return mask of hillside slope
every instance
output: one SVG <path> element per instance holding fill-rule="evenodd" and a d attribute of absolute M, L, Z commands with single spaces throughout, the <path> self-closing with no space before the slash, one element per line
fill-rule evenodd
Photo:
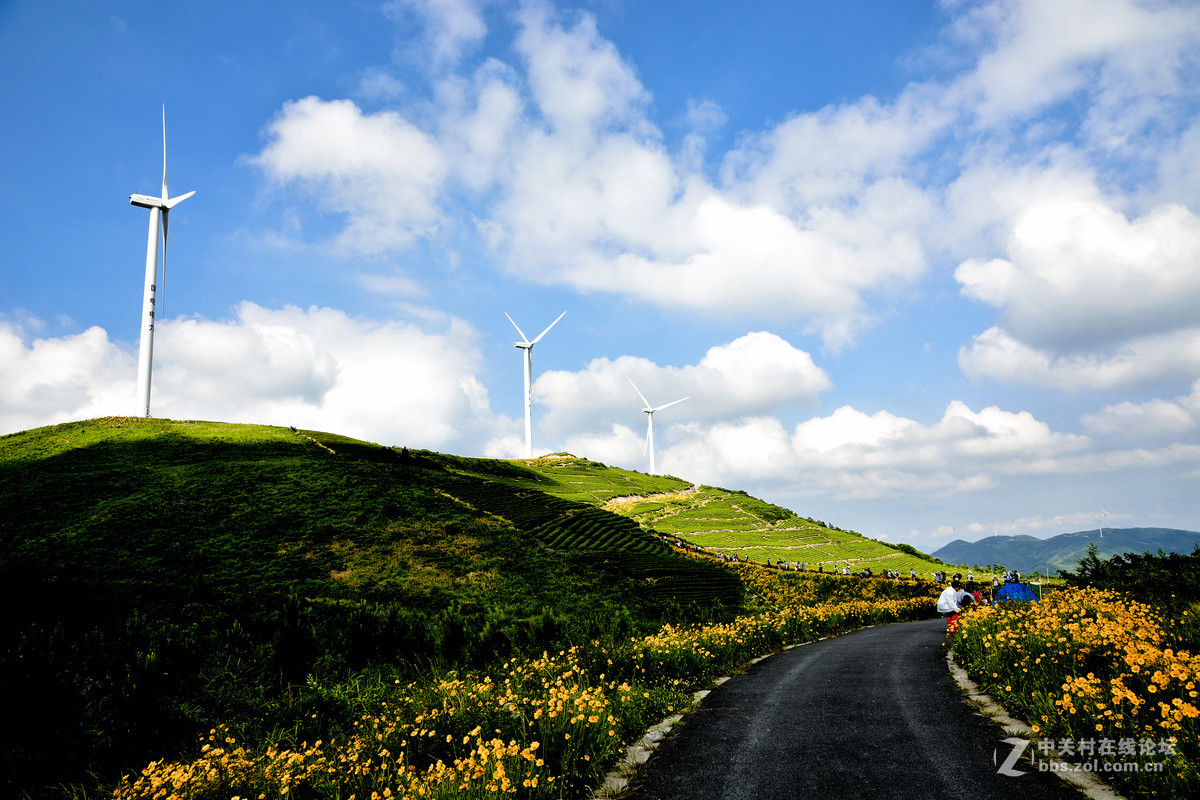
<path fill-rule="evenodd" d="M 936 556 L 948 561 L 973 564 L 997 564 L 1026 573 L 1040 572 L 1073 571 L 1087 554 L 1089 545 L 1096 544 L 1098 558 L 1106 559 L 1119 554 L 1163 551 L 1189 554 L 1200 542 L 1200 533 L 1175 529 L 1155 528 L 1106 529 L 1102 532 L 1098 530 L 1065 533 L 1045 539 L 1028 536 L 991 536 L 975 542 L 956 540 L 936 551 Z"/>
<path fill-rule="evenodd" d="M 854 573 L 869 567 L 875 575 L 892 569 L 907 576 L 910 569 L 927 579 L 936 571 L 948 569 L 948 565 L 908 546 L 890 544 L 830 526 L 740 492 L 709 486 L 697 486 L 672 476 L 653 476 L 612 467 L 568 454 L 562 453 L 536 459 L 517 462 L 435 456 L 450 469 L 460 469 L 475 475 L 492 475 L 514 488 L 533 490 L 566 500 L 587 503 L 635 521 L 642 529 L 659 535 L 669 542 L 699 547 L 712 556 L 721 553 L 760 563 L 784 561 L 830 572 L 849 567 Z"/>
<path fill-rule="evenodd" d="M 401 675 L 437 664 L 483 663 L 580 639 L 698 618 L 741 602 L 741 582 L 731 571 L 679 555 L 623 517 L 536 490 L 548 479 L 519 464 L 400 451 L 325 433 L 259 426 L 110 417 L 0 437 L 0 587 L 7 612 L 0 623 L 0 691 L 8 700 L 0 747 L 0 796 L 49 775 L 68 782 L 185 747 L 219 720 L 253 738 L 270 729 L 316 739 L 354 714 L 336 686 L 367 668 Z M 638 491 L 673 485 L 632 477 Z M 557 540 L 560 530 L 585 534 L 573 542 Z"/>

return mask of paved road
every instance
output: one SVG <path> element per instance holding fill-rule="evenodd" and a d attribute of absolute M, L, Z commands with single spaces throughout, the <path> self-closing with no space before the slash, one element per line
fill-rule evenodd
<path fill-rule="evenodd" d="M 1046 800 L 1062 798 L 1078 800 L 1082 795 L 1052 774 L 1029 771 L 1017 778 L 1000 775 L 995 758 L 1002 764 L 1012 749 L 1001 730 L 974 710 L 959 692 L 945 664 L 944 621 L 932 620 L 875 627 L 799 647 L 766 659 L 712 692 L 645 764 L 631 783 L 629 800 L 783 800 L 787 798 L 935 798 L 939 800 Z M 1028 771 L 1028 761 L 1017 766 Z"/>

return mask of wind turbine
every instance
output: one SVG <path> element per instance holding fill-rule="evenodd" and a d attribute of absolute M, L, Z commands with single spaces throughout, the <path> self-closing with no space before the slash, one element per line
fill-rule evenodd
<path fill-rule="evenodd" d="M 565 315 L 565 311 L 537 336 L 531 342 L 509 315 L 505 311 L 505 315 L 517 330 L 523 341 L 514 343 L 515 348 L 524 349 L 524 402 L 525 424 L 525 437 L 527 458 L 533 458 L 532 441 L 531 389 L 532 355 L 532 349 L 535 344 L 542 339 L 551 328 Z"/>
<path fill-rule="evenodd" d="M 161 198 L 138 194 L 129 195 L 131 205 L 150 209 L 146 262 L 143 308 L 144 320 L 140 339 L 138 385 L 139 411 L 146 417 L 150 417 L 150 398 L 153 344 L 158 266 L 158 237 L 161 217 L 163 264 L 163 284 L 165 288 L 168 220 L 169 209 L 193 195 L 193 191 L 173 198 L 169 197 L 166 161 L 165 104 L 163 110 L 163 172 Z"/>
<path fill-rule="evenodd" d="M 691 396 L 685 397 L 657 407 L 651 407 L 649 402 L 636 386 L 631 379 L 629 379 L 631 384 L 645 404 L 643 410 L 647 415 L 648 424 L 645 449 L 649 456 L 649 474 L 652 475 L 656 474 L 654 451 L 653 430 L 653 415 L 654 413 L 684 401 Z"/>
<path fill-rule="evenodd" d="M 1106 519 L 1109 513 L 1101 507 L 1099 508 L 1102 512 L 1102 517 L 1100 523 L 1099 534 L 1101 539 L 1103 536 L 1103 523 Z"/>

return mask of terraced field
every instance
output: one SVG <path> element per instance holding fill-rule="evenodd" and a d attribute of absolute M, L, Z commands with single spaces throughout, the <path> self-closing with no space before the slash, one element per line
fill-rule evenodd
<path fill-rule="evenodd" d="M 542 545 L 557 552 L 571 554 L 598 567 L 637 578 L 646 596 L 655 602 L 737 605 L 742 601 L 743 589 L 739 578 L 718 564 L 689 558 L 674 551 L 662 538 L 644 529 L 637 521 L 602 508 L 597 498 L 612 497 L 631 486 L 645 486 L 636 473 L 624 473 L 587 462 L 564 462 L 551 459 L 549 480 L 531 480 L 530 476 L 512 475 L 494 481 L 463 481 L 446 487 L 446 493 L 461 502 L 504 519 L 528 533 Z M 654 482 L 650 488 L 674 485 L 645 475 Z M 514 485 L 529 486 L 529 490 L 513 492 Z M 668 480 L 680 485 L 687 485 L 673 478 Z"/>
<path fill-rule="evenodd" d="M 698 487 L 671 477 L 641 475 L 626 482 L 626 472 L 563 456 L 555 463 L 540 458 L 533 467 L 548 480 L 538 488 L 566 498 L 562 487 L 569 487 L 569 497 L 599 501 L 604 509 L 631 519 L 645 529 L 712 554 L 734 555 L 761 563 L 781 561 L 805 564 L 806 569 L 840 570 L 846 565 L 855 573 L 869 566 L 872 572 L 896 570 L 907 576 L 910 569 L 926 579 L 948 566 L 848 531 L 836 529 L 746 494 L 709 486 Z M 617 489 L 631 485 L 640 480 L 643 491 L 636 494 L 620 494 Z"/>
<path fill-rule="evenodd" d="M 937 570 L 965 570 L 847 531 L 838 529 L 737 491 L 708 486 L 696 486 L 672 476 L 655 476 L 613 468 L 564 453 L 532 460 L 473 464 L 469 471 L 504 470 L 495 476 L 509 486 L 528 490 L 528 496 L 555 497 L 564 505 L 542 508 L 501 508 L 475 504 L 531 531 L 541 543 L 556 550 L 601 553 L 646 553 L 670 551 L 661 538 L 698 547 L 710 555 L 724 554 L 761 563 L 782 561 L 805 564 L 807 569 L 838 571 L 847 566 L 855 573 L 869 567 L 875 573 L 897 570 L 906 576 L 911 568 L 920 577 L 931 578 Z M 580 511 L 573 503 L 612 513 L 602 516 Z M 975 570 L 977 579 L 990 579 L 990 574 Z M 629 520 L 624 527 L 611 520 L 617 517 Z M 512 504 L 511 488 L 504 493 Z"/>

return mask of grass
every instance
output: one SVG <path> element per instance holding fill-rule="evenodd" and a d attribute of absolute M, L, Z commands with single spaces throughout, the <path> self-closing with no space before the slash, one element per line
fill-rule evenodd
<path fill-rule="evenodd" d="M 926 579 L 948 566 L 936 560 L 912 555 L 885 543 L 865 538 L 859 534 L 828 527 L 824 523 L 802 517 L 787 509 L 767 503 L 742 493 L 703 485 L 680 491 L 669 491 L 653 497 L 631 501 L 618 498 L 607 502 L 605 508 L 630 517 L 643 526 L 704 548 L 761 562 L 772 561 L 804 562 L 809 569 L 839 570 L 847 565 L 854 573 L 868 567 L 875 573 L 896 569 L 906 575 L 910 569 Z M 981 581 L 991 576 L 980 571 L 977 575 Z"/>

